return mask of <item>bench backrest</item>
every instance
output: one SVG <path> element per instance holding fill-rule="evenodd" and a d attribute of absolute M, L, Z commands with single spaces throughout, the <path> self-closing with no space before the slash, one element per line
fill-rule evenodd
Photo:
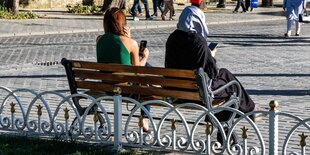
<path fill-rule="evenodd" d="M 173 69 L 153 67 L 150 68 L 138 66 L 132 66 L 116 64 L 111 64 L 91 62 L 70 60 L 63 58 L 62 63 L 65 67 L 71 93 L 73 94 L 77 93 L 77 89 L 85 89 L 97 91 L 112 92 L 115 87 L 120 87 L 122 94 L 133 94 L 161 96 L 189 100 L 202 101 L 202 100 L 199 94 L 199 88 L 196 81 L 196 70 L 189 70 Z M 131 86 L 127 83 L 133 84 Z"/>

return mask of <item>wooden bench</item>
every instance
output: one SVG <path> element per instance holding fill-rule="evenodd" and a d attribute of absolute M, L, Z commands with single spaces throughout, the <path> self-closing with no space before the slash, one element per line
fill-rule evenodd
<path fill-rule="evenodd" d="M 78 93 L 78 89 L 85 89 L 100 92 L 113 93 L 113 89 L 116 87 L 120 87 L 123 94 L 134 94 L 132 93 L 148 96 L 159 96 L 175 98 L 202 102 L 199 92 L 199 88 L 196 79 L 196 71 L 192 70 L 169 69 L 165 68 L 159 68 L 155 67 L 149 68 L 137 66 L 132 66 L 116 64 L 104 64 L 100 63 L 70 60 L 63 59 L 62 63 L 65 67 L 71 93 L 72 94 Z M 81 108 L 77 104 L 76 107 Z"/>
<path fill-rule="evenodd" d="M 69 60 L 63 58 L 61 61 L 65 68 L 71 93 L 74 94 L 78 93 L 78 89 L 83 89 L 108 93 L 113 93 L 113 89 L 120 86 L 122 94 L 138 94 L 144 96 L 161 97 L 161 99 L 168 97 L 194 102 L 205 106 L 209 109 L 223 104 L 224 102 L 213 104 L 213 93 L 219 92 L 229 86 L 235 84 L 239 85 L 236 81 L 232 81 L 218 90 L 211 91 L 209 85 L 210 80 L 206 73 L 204 73 L 203 69 L 191 70 L 174 69 L 154 67 L 150 68 L 138 66 L 132 66 L 116 64 L 107 64 L 92 62 Z M 82 116 L 83 110 L 79 103 L 79 99 L 74 99 L 73 102 Z M 238 99 L 238 96 L 231 99 Z"/>

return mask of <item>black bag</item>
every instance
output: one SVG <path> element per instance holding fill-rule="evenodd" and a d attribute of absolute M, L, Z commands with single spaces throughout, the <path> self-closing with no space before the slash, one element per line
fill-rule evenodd
<path fill-rule="evenodd" d="M 299 22 L 304 23 L 310 23 L 310 17 L 308 13 L 307 12 L 303 12 L 305 13 L 299 14 Z"/>

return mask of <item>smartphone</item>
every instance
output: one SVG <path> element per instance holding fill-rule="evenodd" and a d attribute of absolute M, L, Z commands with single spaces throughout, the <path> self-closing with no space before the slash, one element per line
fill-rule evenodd
<path fill-rule="evenodd" d="M 218 43 L 211 42 L 208 47 L 209 47 L 211 51 L 215 49 L 218 45 Z"/>
<path fill-rule="evenodd" d="M 139 54 L 142 55 L 144 50 L 145 49 L 147 45 L 147 41 L 145 40 L 141 40 L 139 48 Z"/>

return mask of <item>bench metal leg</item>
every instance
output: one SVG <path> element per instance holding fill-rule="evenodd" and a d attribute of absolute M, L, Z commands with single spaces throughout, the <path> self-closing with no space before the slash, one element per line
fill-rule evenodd
<path fill-rule="evenodd" d="M 114 98 L 114 146 L 112 150 L 112 152 L 120 152 L 122 148 L 122 142 L 121 144 L 122 136 L 122 106 L 121 95 L 115 95 Z"/>

